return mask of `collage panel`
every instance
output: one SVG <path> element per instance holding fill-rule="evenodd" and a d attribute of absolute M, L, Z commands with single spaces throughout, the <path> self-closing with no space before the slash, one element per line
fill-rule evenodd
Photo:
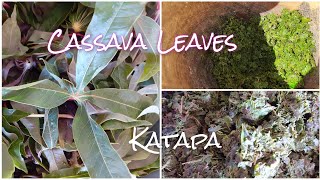
<path fill-rule="evenodd" d="M 134 179 L 141 178 L 165 179 L 172 178 L 259 178 L 320 178 L 319 140 L 320 132 L 320 99 L 319 62 L 320 2 L 214 1 L 122 1 L 116 1 L 64 2 L 2 1 L 2 117 L 1 178 L 116 178 Z"/>
<path fill-rule="evenodd" d="M 319 178 L 319 91 L 311 91 L 162 91 L 162 98 L 162 178 L 169 178 L 294 178 Z"/>
<path fill-rule="evenodd" d="M 159 135 L 160 131 L 159 123 L 160 119 L 160 75 L 159 54 L 151 49 L 152 44 L 147 44 L 148 40 L 158 36 L 160 29 L 160 3 L 143 1 L 73 2 L 11 2 L 2 2 L 2 156 L 2 178 L 147 178 L 159 178 L 160 156 L 157 151 L 148 151 L 143 148 L 153 137 Z M 141 41 L 145 41 L 145 46 L 140 45 Z M 154 144 L 148 147 L 155 149 Z"/>
<path fill-rule="evenodd" d="M 242 2 L 162 2 L 162 24 L 163 36 L 162 45 L 163 49 L 169 49 L 175 43 L 176 51 L 162 55 L 162 88 L 167 89 L 319 89 L 319 2 Z"/>

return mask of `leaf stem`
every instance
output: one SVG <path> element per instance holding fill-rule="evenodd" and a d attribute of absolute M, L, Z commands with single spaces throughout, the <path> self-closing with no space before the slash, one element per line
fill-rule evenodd
<path fill-rule="evenodd" d="M 58 117 L 59 118 L 73 119 L 75 117 L 69 114 L 59 114 Z M 35 118 L 41 118 L 45 117 L 45 114 L 32 114 L 26 117 Z"/>

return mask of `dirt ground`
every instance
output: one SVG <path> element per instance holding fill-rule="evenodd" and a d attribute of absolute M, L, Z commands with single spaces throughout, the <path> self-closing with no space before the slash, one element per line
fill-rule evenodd
<path fill-rule="evenodd" d="M 312 18 L 311 29 L 317 42 L 317 51 L 314 56 L 316 60 L 316 64 L 319 65 L 319 20 L 318 16 L 319 10 L 319 3 L 292 3 L 288 2 L 284 3 L 272 2 L 216 2 L 212 3 L 208 2 L 164 2 L 162 5 L 162 27 L 164 34 L 162 47 L 165 49 L 170 47 L 175 36 L 183 34 L 190 34 L 194 32 L 196 33 L 205 35 L 211 32 L 213 28 L 218 26 L 217 22 L 218 22 L 220 16 L 230 15 L 234 15 L 242 17 L 249 17 L 253 15 L 262 15 L 273 12 L 278 13 L 282 8 L 297 9 L 305 16 Z M 172 89 L 179 88 L 208 88 L 213 89 L 218 87 L 211 72 L 213 65 L 209 59 L 206 63 L 201 57 L 205 53 L 199 53 L 199 50 L 188 50 L 190 51 L 178 53 L 172 52 L 162 56 L 162 87 Z M 303 88 L 309 88 L 311 89 L 319 87 L 319 69 L 318 67 L 305 78 L 305 84 Z"/>

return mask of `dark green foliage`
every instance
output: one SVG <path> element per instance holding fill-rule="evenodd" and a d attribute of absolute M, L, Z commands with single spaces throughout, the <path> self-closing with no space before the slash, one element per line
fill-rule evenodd
<path fill-rule="evenodd" d="M 214 65 L 213 74 L 220 88 L 296 88 L 301 85 L 303 78 L 315 65 L 312 53 L 314 45 L 308 23 L 310 20 L 304 17 L 297 11 L 292 11 L 284 10 L 280 16 L 274 14 L 270 14 L 263 17 L 255 16 L 248 20 L 232 17 L 223 18 L 221 28 L 219 34 L 234 34 L 233 42 L 239 47 L 233 52 L 229 52 L 225 50 L 218 53 L 210 53 L 209 58 L 213 60 Z"/>

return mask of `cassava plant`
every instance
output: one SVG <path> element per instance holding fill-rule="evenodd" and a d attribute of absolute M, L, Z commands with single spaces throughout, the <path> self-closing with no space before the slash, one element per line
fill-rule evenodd
<path fill-rule="evenodd" d="M 63 49 L 69 41 L 70 33 L 76 32 L 79 43 L 85 33 L 95 37 L 101 34 L 103 38 L 102 43 L 106 44 L 108 39 L 113 33 L 125 37 L 131 32 L 140 33 L 149 47 L 155 46 L 153 40 L 159 34 L 158 16 L 148 17 L 146 11 L 146 5 L 155 4 L 153 12 L 158 12 L 159 3 L 123 2 L 67 3 L 49 3 L 4 3 L 5 11 L 9 16 L 3 23 L 3 71 L 4 75 L 2 93 L 3 104 L 2 111 L 2 137 L 3 177 L 82 177 L 103 178 L 127 178 L 146 175 L 159 168 L 159 156 L 140 149 L 134 152 L 128 142 L 132 137 L 133 128 L 137 128 L 139 133 L 145 127 L 150 127 L 159 120 L 159 73 L 159 56 L 151 47 L 147 50 L 136 48 L 132 51 L 127 51 L 114 49 L 98 52 L 96 48 L 88 52 L 72 48 L 64 53 L 54 55 L 49 53 L 47 49 L 48 41 L 53 31 L 58 28 L 63 29 L 65 35 L 59 39 L 54 39 L 53 48 L 58 49 Z M 54 9 L 55 14 L 51 14 L 46 11 L 47 5 Z M 145 135 L 138 140 L 143 144 L 147 139 Z M 20 77 L 19 81 L 14 81 L 16 77 Z"/>

